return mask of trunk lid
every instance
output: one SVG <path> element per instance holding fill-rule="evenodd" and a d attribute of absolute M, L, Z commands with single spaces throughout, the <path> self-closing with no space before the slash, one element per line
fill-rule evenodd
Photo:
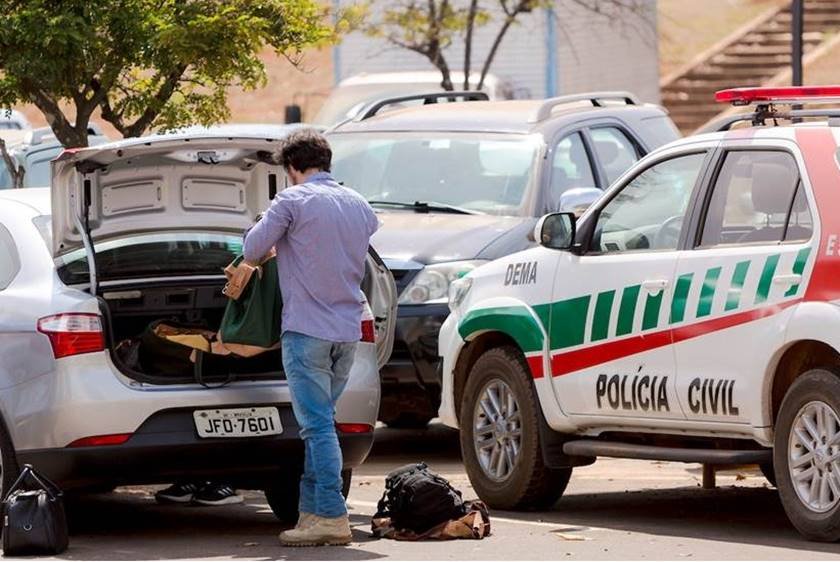
<path fill-rule="evenodd" d="M 252 223 L 257 213 L 264 210 L 285 178 L 282 167 L 271 162 L 271 154 L 283 137 L 192 135 L 162 135 L 121 141 L 84 149 L 64 151 L 52 164 L 52 183 L 53 256 L 57 257 L 100 241 L 145 233 L 182 229 L 241 232 Z"/>

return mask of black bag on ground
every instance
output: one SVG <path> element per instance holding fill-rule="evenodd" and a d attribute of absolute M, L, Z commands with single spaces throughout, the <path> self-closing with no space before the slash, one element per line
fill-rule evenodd
<path fill-rule="evenodd" d="M 418 533 L 422 533 L 443 522 L 460 518 L 466 514 L 466 508 L 460 492 L 452 487 L 447 480 L 429 470 L 425 463 L 406 465 L 393 471 L 387 475 L 383 497 L 379 502 L 375 518 L 389 517 L 395 529 L 407 529 Z"/>
<path fill-rule="evenodd" d="M 62 492 L 55 484 L 35 471 L 31 465 L 24 465 L 23 471 L 12 486 L 3 501 L 3 518 L 2 541 L 4 556 L 43 555 L 54 555 L 62 553 L 68 547 L 68 532 Z"/>

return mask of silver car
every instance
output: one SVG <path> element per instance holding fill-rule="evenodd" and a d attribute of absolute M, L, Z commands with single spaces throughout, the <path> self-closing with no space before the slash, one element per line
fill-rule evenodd
<path fill-rule="evenodd" d="M 242 248 L 242 233 L 285 183 L 284 172 L 269 156 L 282 137 L 244 131 L 240 134 L 227 130 L 223 138 L 214 132 L 145 137 L 63 153 L 52 165 L 52 188 L 0 191 L 0 455 L 3 489 L 7 489 L 19 466 L 29 462 L 67 489 L 109 487 L 122 484 L 163 483 L 183 478 L 221 479 L 238 488 L 263 489 L 276 515 L 285 521 L 296 518 L 297 484 L 304 453 L 279 356 L 261 366 L 235 359 L 200 379 L 163 368 L 151 373 L 137 357 L 156 353 L 155 348 L 142 345 L 150 324 L 162 319 L 212 328 L 218 325 L 225 306 L 222 269 Z M 378 368 L 390 357 L 397 296 L 391 274 L 371 249 L 363 289 L 367 303 L 362 321 L 363 334 L 346 390 L 337 407 L 336 420 L 344 457 L 346 486 L 351 470 L 363 462 L 371 448 L 380 395 Z"/>

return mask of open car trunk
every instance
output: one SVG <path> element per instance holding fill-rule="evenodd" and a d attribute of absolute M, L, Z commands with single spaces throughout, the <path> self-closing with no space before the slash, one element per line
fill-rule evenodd
<path fill-rule="evenodd" d="M 252 224 L 256 215 L 265 210 L 285 181 L 284 171 L 269 156 L 281 139 L 251 133 L 239 135 L 183 134 L 132 139 L 64 153 L 52 163 L 52 250 L 62 282 L 97 295 L 113 360 L 120 370 L 133 379 L 154 384 L 183 384 L 195 381 L 198 372 L 207 385 L 231 380 L 283 378 L 280 350 L 271 350 L 251 358 L 203 354 L 202 368 L 192 372 L 181 363 L 179 368 L 163 366 L 149 358 L 150 345 L 144 345 L 144 335 L 155 322 L 216 332 L 228 301 L 221 291 L 226 281 L 221 271 L 241 251 L 243 231 Z M 380 367 L 388 360 L 392 349 L 397 295 L 392 276 L 374 250 L 370 250 L 363 288 L 374 318 L 377 354 Z"/>
<path fill-rule="evenodd" d="M 211 386 L 239 380 L 280 380 L 285 378 L 282 366 L 282 354 L 279 348 L 266 351 L 252 357 L 226 356 L 203 354 L 200 368 L 196 368 L 195 355 L 187 362 L 190 351 L 184 347 L 183 358 L 173 359 L 150 334 L 150 328 L 158 323 L 213 332 L 218 330 L 228 299 L 222 292 L 225 279 L 220 277 L 216 279 L 197 279 L 159 280 L 124 284 L 119 289 L 102 291 L 99 300 L 106 336 L 106 344 L 113 362 L 123 374 L 140 382 L 159 385 L 201 383 Z M 377 256 L 371 252 L 362 289 L 369 303 L 374 304 L 383 297 L 377 296 L 376 279 Z M 377 343 L 388 338 L 389 322 L 383 317 L 375 317 Z"/>
<path fill-rule="evenodd" d="M 199 382 L 210 385 L 236 380 L 284 379 L 280 349 L 273 349 L 252 357 L 224 356 L 203 353 L 199 366 L 195 363 L 197 355 L 188 347 L 166 342 L 154 336 L 152 328 L 160 323 L 183 328 L 214 332 L 218 329 L 228 299 L 221 293 L 224 282 L 207 280 L 199 282 L 157 282 L 147 285 L 130 286 L 116 291 L 104 291 L 100 299 L 100 307 L 104 319 L 108 349 L 116 366 L 126 375 L 136 380 L 153 384 L 184 384 Z"/>

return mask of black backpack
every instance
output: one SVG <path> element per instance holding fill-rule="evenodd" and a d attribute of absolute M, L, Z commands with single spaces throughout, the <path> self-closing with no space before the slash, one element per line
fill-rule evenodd
<path fill-rule="evenodd" d="M 419 533 L 423 533 L 441 523 L 463 517 L 467 511 L 460 492 L 452 487 L 447 480 L 429 470 L 425 463 L 406 465 L 393 471 L 387 475 L 384 494 L 379 502 L 376 518 L 390 517 L 393 528 L 400 530 L 406 529 Z"/>

